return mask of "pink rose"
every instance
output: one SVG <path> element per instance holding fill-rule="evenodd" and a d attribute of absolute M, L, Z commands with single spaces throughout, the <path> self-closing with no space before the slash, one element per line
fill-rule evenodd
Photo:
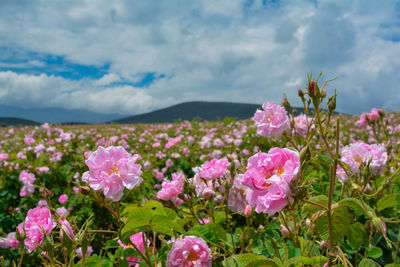
<path fill-rule="evenodd" d="M 183 238 L 178 238 L 174 243 L 167 257 L 167 267 L 193 267 L 191 266 L 211 267 L 211 251 L 204 240 L 200 238 L 193 236 L 187 236 Z"/>
<path fill-rule="evenodd" d="M 257 128 L 257 134 L 265 137 L 280 136 L 284 131 L 289 129 L 289 119 L 284 108 L 281 106 L 277 105 L 273 102 L 269 102 L 262 105 L 263 110 L 257 110 L 254 115 L 253 120 Z"/>
<path fill-rule="evenodd" d="M 157 198 L 166 201 L 171 200 L 175 200 L 176 197 L 181 193 L 182 193 L 183 187 L 183 181 L 185 177 L 183 173 L 173 173 L 172 176 L 172 181 L 164 181 L 162 184 L 162 190 L 160 190 L 157 194 Z"/>
<path fill-rule="evenodd" d="M 93 252 L 93 250 L 91 246 L 90 246 L 86 248 L 88 249 L 87 250 L 85 254 L 85 257 L 89 257 Z M 76 251 L 77 256 L 81 259 L 83 258 L 82 249 L 80 246 Z"/>
<path fill-rule="evenodd" d="M 140 176 L 142 173 L 140 164 L 136 164 L 137 156 L 133 156 L 120 146 L 114 147 L 113 145 L 106 148 L 100 147 L 94 152 L 93 152 L 85 162 L 89 169 L 90 170 L 82 175 L 82 180 L 88 183 L 91 188 L 96 191 L 103 190 L 104 195 L 114 201 L 119 201 L 123 194 L 124 186 L 128 189 L 132 189 L 136 186 L 139 186 L 143 180 Z"/>
<path fill-rule="evenodd" d="M 367 164 L 370 160 L 370 167 L 375 174 L 384 167 L 386 163 L 387 159 L 387 155 L 386 148 L 382 145 L 377 144 L 369 145 L 361 141 L 358 141 L 342 148 L 341 153 L 341 161 L 345 162 L 350 168 L 353 174 L 356 175 L 360 173 L 360 167 Z M 339 166 L 336 171 L 338 180 L 342 183 L 347 182 L 349 178 L 344 170 Z"/>
<path fill-rule="evenodd" d="M 295 131 L 299 134 L 301 135 L 305 135 L 308 131 L 308 129 L 312 129 L 313 127 L 312 123 L 312 119 L 307 117 L 305 114 L 301 114 L 301 115 L 295 117 L 294 120 Z"/>
<path fill-rule="evenodd" d="M 38 246 L 42 243 L 44 236 L 44 232 L 47 236 L 55 226 L 56 228 L 56 224 L 53 220 L 50 211 L 46 208 L 36 207 L 36 208 L 29 210 L 26 218 L 25 219 L 24 229 L 26 234 L 26 238 L 24 241 L 26 247 L 29 252 L 35 251 Z"/>
<path fill-rule="evenodd" d="M 204 163 L 201 167 L 201 177 L 207 180 L 214 180 L 218 178 L 220 178 L 228 173 L 227 166 L 228 168 L 229 163 L 226 157 L 221 159 L 214 159 L 210 161 Z"/>
<path fill-rule="evenodd" d="M 256 212 L 259 213 L 263 212 L 271 216 L 276 212 L 281 211 L 287 204 L 291 197 L 291 191 L 289 185 L 292 180 L 296 179 L 299 169 L 299 155 L 297 152 L 284 148 L 273 148 L 267 153 L 260 152 L 249 158 L 246 172 L 244 173 L 243 184 L 248 186 L 250 190 L 247 192 L 246 199 L 251 206 L 256 207 Z"/>
<path fill-rule="evenodd" d="M 243 185 L 242 182 L 243 178 L 243 174 L 237 174 L 234 179 L 233 184 L 229 191 L 228 200 L 228 204 L 231 208 L 233 212 L 239 212 L 243 213 L 245 211 L 247 204 L 246 197 L 248 189 L 248 187 Z"/>
<path fill-rule="evenodd" d="M 68 196 L 65 194 L 61 194 L 63 195 L 60 195 L 58 200 L 60 204 L 64 205 L 68 200 Z"/>
<path fill-rule="evenodd" d="M 64 207 L 60 207 L 56 209 L 56 213 L 62 218 L 64 218 L 67 212 L 68 212 L 66 208 Z"/>
<path fill-rule="evenodd" d="M 0 161 L 4 161 L 8 159 L 8 154 L 6 153 L 0 153 Z"/>
<path fill-rule="evenodd" d="M 74 240 L 75 236 L 72 228 L 68 220 L 64 219 L 60 219 L 58 222 L 60 224 L 62 231 L 61 230 L 60 234 L 62 238 L 62 232 L 64 232 L 72 239 L 70 240 Z"/>

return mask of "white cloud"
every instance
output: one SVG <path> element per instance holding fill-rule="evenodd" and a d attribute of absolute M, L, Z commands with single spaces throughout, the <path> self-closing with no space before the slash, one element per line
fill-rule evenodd
<path fill-rule="evenodd" d="M 99 79 L 94 82 L 94 85 L 101 86 L 108 85 L 114 82 L 116 82 L 120 81 L 120 77 L 117 75 L 113 73 L 109 73 L 103 76 L 103 77 Z"/>
<path fill-rule="evenodd" d="M 45 74 L 37 75 L 19 74 L 9 71 L 4 72 L 0 72 L 0 104 L 19 106 L 22 107 L 50 107 L 55 106 L 70 109 L 85 109 L 102 113 L 110 113 L 133 114 L 145 111 L 157 104 L 157 100 L 150 95 L 143 89 L 130 86 L 114 86 L 108 87 L 103 84 L 98 85 L 98 80 L 90 80 L 72 81 L 61 77 L 49 76 Z"/>
<path fill-rule="evenodd" d="M 338 106 L 342 112 L 356 113 L 381 105 L 397 110 L 399 105 L 398 82 L 396 78 L 400 73 L 400 44 L 387 39 L 399 32 L 400 6 L 394 1 L 319 1 L 315 4 L 310 1 L 294 1 L 263 5 L 261 1 L 254 1 L 254 5 L 246 6 L 243 2 L 225 0 L 217 1 L 93 1 L 55 1 L 43 0 L 38 2 L 0 1 L 0 38 L 5 47 L 17 47 L 19 56 L 29 58 L 25 51 L 61 56 L 74 63 L 95 66 L 109 65 L 109 73 L 96 80 L 85 79 L 74 81 L 55 76 L 19 74 L 3 72 L 0 77 L 0 96 L 6 95 L 12 103 L 25 103 L 32 106 L 38 105 L 83 108 L 87 107 L 95 111 L 133 113 L 147 111 L 179 102 L 194 100 L 208 100 L 259 103 L 266 101 L 280 101 L 283 93 L 287 93 L 290 100 L 298 104 L 296 87 L 304 85 L 307 72 L 318 73 L 323 70 L 327 78 L 339 76 L 330 89 L 337 87 L 339 92 Z M 145 89 L 130 86 L 110 87 L 113 82 L 124 81 L 135 83 L 146 72 L 164 73 L 167 77 L 158 80 Z M 0 67 L 5 67 L 3 60 L 7 55 L 0 55 Z M 40 63 L 41 59 L 30 58 L 31 66 L 35 60 Z M 6 50 L 9 58 L 13 57 L 12 51 Z M 2 96 L 0 101 L 7 101 Z"/>

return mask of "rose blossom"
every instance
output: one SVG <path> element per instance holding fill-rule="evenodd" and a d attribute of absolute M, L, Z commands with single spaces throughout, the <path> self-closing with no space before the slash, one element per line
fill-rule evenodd
<path fill-rule="evenodd" d="M 19 180 L 25 184 L 30 183 L 28 184 L 32 184 L 35 180 L 35 175 L 32 173 L 26 172 L 28 171 L 23 170 L 20 174 L 19 176 Z"/>
<path fill-rule="evenodd" d="M 64 218 L 68 211 L 65 207 L 60 207 L 56 209 L 56 213 L 62 218 Z"/>
<path fill-rule="evenodd" d="M 86 248 L 88 249 L 87 250 L 85 254 L 85 257 L 89 257 L 93 252 L 93 250 L 91 246 L 90 246 Z M 81 259 L 83 258 L 82 249 L 82 247 L 79 247 L 76 251 L 77 256 Z"/>
<path fill-rule="evenodd" d="M 68 200 L 68 196 L 65 194 L 61 194 L 63 195 L 60 195 L 58 200 L 61 205 L 62 203 L 62 205 L 66 203 Z"/>
<path fill-rule="evenodd" d="M 253 120 L 257 128 L 257 134 L 265 137 L 280 136 L 284 131 L 289 129 L 289 119 L 284 108 L 281 106 L 277 105 L 273 102 L 269 102 L 262 105 L 263 110 L 257 110 L 254 115 Z"/>
<path fill-rule="evenodd" d="M 174 243 L 167 257 L 167 267 L 211 267 L 211 251 L 204 240 L 200 238 L 193 236 L 187 236 L 183 238 L 178 238 Z"/>
<path fill-rule="evenodd" d="M 26 234 L 26 238 L 24 241 L 26 247 L 29 253 L 36 250 L 37 246 L 41 244 L 44 237 L 44 232 L 47 236 L 56 225 L 52 218 L 50 211 L 46 208 L 37 207 L 28 211 L 27 216 L 25 220 L 24 229 Z"/>
<path fill-rule="evenodd" d="M 71 226 L 67 219 L 61 219 L 57 222 L 60 224 L 62 231 L 60 231 L 61 238 L 63 234 L 61 233 L 65 232 L 71 239 L 72 240 L 74 240 L 75 236 L 75 235 Z"/>
<path fill-rule="evenodd" d="M 120 146 L 110 146 L 106 148 L 100 146 L 95 152 L 93 152 L 85 162 L 90 169 L 82 175 L 82 180 L 88 183 L 91 188 L 96 191 L 103 189 L 104 195 L 114 201 L 119 201 L 123 194 L 124 186 L 128 189 L 133 189 L 136 185 L 138 187 L 143 180 L 140 176 L 142 173 L 140 164 L 136 164 L 137 156 L 133 156 Z"/>
<path fill-rule="evenodd" d="M 166 201 L 170 200 L 174 201 L 181 192 L 182 194 L 183 186 L 183 181 L 185 177 L 183 173 L 173 173 L 172 176 L 172 181 L 164 181 L 162 184 L 162 188 L 157 194 L 157 198 Z"/>
<path fill-rule="evenodd" d="M 386 163 L 387 159 L 387 155 L 386 148 L 382 145 L 377 144 L 369 145 L 361 141 L 358 141 L 342 148 L 341 153 L 341 161 L 345 162 L 350 168 L 353 174 L 360 174 L 360 167 L 364 164 L 370 163 L 369 165 L 375 173 L 384 167 Z M 337 176 L 338 180 L 342 183 L 347 182 L 349 178 L 344 170 L 340 166 L 337 169 Z"/>
<path fill-rule="evenodd" d="M 301 115 L 294 117 L 294 122 L 295 130 L 297 133 L 301 135 L 305 135 L 310 127 L 311 130 L 313 127 L 312 123 L 312 119 L 307 117 L 305 114 L 301 114 Z"/>
<path fill-rule="evenodd" d="M 7 237 L 5 238 L 0 237 L 0 248 L 7 248 L 9 247 L 14 248 L 18 248 L 19 246 L 19 241 L 16 239 L 15 232 L 10 232 L 12 233 L 8 233 Z"/>
<path fill-rule="evenodd" d="M 246 198 L 247 202 L 252 206 L 257 208 L 254 210 L 258 213 L 266 213 L 270 216 L 283 209 L 291 198 L 291 191 L 289 186 L 290 182 L 296 178 L 299 170 L 299 155 L 297 152 L 284 148 L 273 148 L 267 153 L 260 152 L 249 158 L 246 172 L 244 173 L 243 184 L 248 186 L 250 190 L 248 192 Z"/>
<path fill-rule="evenodd" d="M 210 161 L 205 162 L 201 167 L 201 174 L 200 172 L 201 177 L 207 180 L 214 180 L 223 176 L 228 173 L 227 168 L 229 164 L 227 158 L 223 158 L 221 159 L 214 159 Z"/>
<path fill-rule="evenodd" d="M 233 212 L 239 212 L 243 213 L 245 210 L 247 205 L 246 198 L 248 187 L 243 185 L 242 182 L 243 178 L 243 174 L 237 174 L 234 179 L 233 184 L 229 191 L 228 200 L 228 204 L 231 208 Z"/>
<path fill-rule="evenodd" d="M 140 232 L 131 236 L 130 237 L 130 241 L 133 243 L 127 245 L 123 244 L 121 240 L 118 240 L 119 245 L 125 249 L 130 248 L 134 249 L 136 252 L 136 250 L 132 244 L 134 244 L 139 251 L 143 254 L 145 254 L 145 245 L 143 241 L 143 236 L 142 232 Z M 136 257 L 132 256 L 126 258 L 127 261 L 140 261 L 140 259 Z M 149 240 L 146 238 L 147 245 L 150 245 L 150 240 Z M 130 263 L 129 266 L 132 266 L 132 263 Z"/>

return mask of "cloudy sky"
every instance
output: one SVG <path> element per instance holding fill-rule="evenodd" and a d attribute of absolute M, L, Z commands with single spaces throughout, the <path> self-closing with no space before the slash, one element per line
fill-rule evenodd
<path fill-rule="evenodd" d="M 377 107 L 384 107 L 390 110 L 400 110 L 400 1 L 381 0 L 339 1 L 273 1 L 269 0 L 221 1 L 213 0 L 195 1 L 179 0 L 158 1 L 114 1 L 104 0 L 82 1 L 0 0 L 0 104 L 28 107 L 45 107 L 82 108 L 104 113 L 136 114 L 183 102 L 196 100 L 253 103 L 272 101 L 281 102 L 283 92 L 287 94 L 290 101 L 297 105 L 297 87 L 304 87 L 307 73 L 317 74 L 323 70 L 325 78 L 340 77 L 330 85 L 328 93 L 337 87 L 338 93 L 338 111 L 355 114 Z"/>

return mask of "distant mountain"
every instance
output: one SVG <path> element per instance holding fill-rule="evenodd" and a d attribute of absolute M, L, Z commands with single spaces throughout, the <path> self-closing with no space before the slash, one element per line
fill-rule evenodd
<path fill-rule="evenodd" d="M 11 117 L 15 118 L 17 117 L 23 119 L 30 120 L 42 123 L 46 122 L 53 123 L 71 123 L 69 122 L 78 123 L 103 123 L 107 121 L 118 119 L 124 117 L 119 114 L 103 114 L 90 111 L 86 110 L 71 110 L 60 108 L 27 108 L 27 109 L 19 107 L 3 105 L 0 105 L 0 117 Z"/>
<path fill-rule="evenodd" d="M 252 117 L 257 108 L 261 108 L 261 105 L 255 104 L 232 103 L 226 102 L 211 102 L 195 101 L 193 102 L 187 102 L 179 104 L 147 113 L 137 115 L 115 120 L 113 122 L 126 124 L 135 123 L 160 123 L 173 122 L 180 119 L 190 121 L 194 119 L 209 120 L 207 121 L 221 120 L 226 117 L 230 117 L 238 119 L 244 119 Z"/>
<path fill-rule="evenodd" d="M 255 104 L 234 103 L 228 102 L 213 102 L 195 101 L 193 102 L 187 102 L 175 105 L 165 108 L 142 114 L 132 116 L 120 119 L 114 120 L 112 122 L 124 124 L 139 123 L 167 123 L 176 121 L 180 119 L 190 121 L 194 119 L 207 120 L 209 121 L 222 120 L 226 117 L 229 117 L 237 119 L 245 119 L 253 117 L 256 110 L 261 109 L 261 105 Z M 296 111 L 296 115 L 304 113 L 304 109 L 300 107 L 293 107 Z M 310 111 L 312 114 L 312 109 Z"/>
<path fill-rule="evenodd" d="M 218 120 L 222 120 L 226 117 L 238 119 L 244 119 L 251 118 L 257 109 L 261 109 L 261 105 L 255 104 L 251 104 L 224 102 L 213 102 L 196 101 L 192 102 L 187 102 L 175 105 L 165 108 L 146 113 L 122 118 L 122 115 L 116 114 L 102 114 L 84 110 L 70 110 L 59 108 L 36 108 L 26 109 L 15 107 L 0 105 L 0 125 L 37 125 L 45 122 L 67 124 L 85 124 L 108 123 L 112 122 L 124 124 L 139 123 L 165 123 L 174 122 L 181 119 L 191 121 L 195 119 L 213 121 Z M 302 108 L 295 108 L 298 114 L 304 112 Z"/>
<path fill-rule="evenodd" d="M 12 117 L 0 117 L 0 126 L 18 126 L 25 125 L 32 126 L 39 125 L 41 124 L 35 121 L 18 118 Z"/>

